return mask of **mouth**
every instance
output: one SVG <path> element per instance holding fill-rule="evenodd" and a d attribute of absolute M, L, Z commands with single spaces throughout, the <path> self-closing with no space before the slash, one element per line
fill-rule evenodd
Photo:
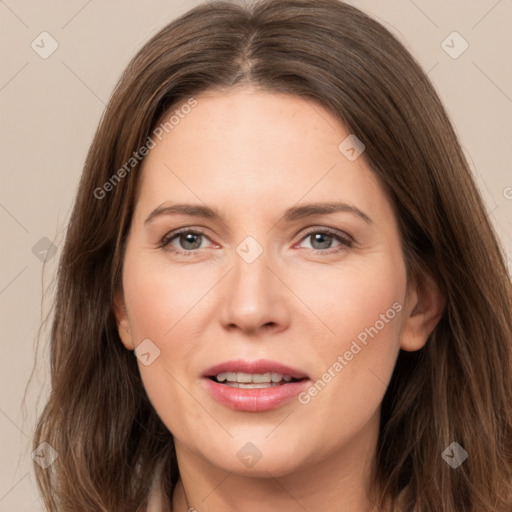
<path fill-rule="evenodd" d="M 238 360 L 225 362 L 210 368 L 202 374 L 206 388 L 217 401 L 233 409 L 245 411 L 260 412 L 275 408 L 300 392 L 310 379 L 303 371 L 272 361 L 262 360 L 251 362 Z"/>

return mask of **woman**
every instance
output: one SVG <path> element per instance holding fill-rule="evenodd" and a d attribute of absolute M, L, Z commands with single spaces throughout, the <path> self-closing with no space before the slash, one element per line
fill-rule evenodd
<path fill-rule="evenodd" d="M 503 255 L 452 127 L 430 81 L 405 49 L 386 29 L 355 8 L 334 0 L 264 0 L 248 6 L 216 1 L 196 7 L 160 31 L 131 61 L 115 90 L 90 149 L 81 180 L 61 260 L 51 340 L 52 391 L 35 433 L 34 448 L 46 441 L 60 456 L 44 470 L 34 466 L 47 510 L 144 511 L 326 511 L 505 512 L 512 506 L 512 293 Z"/>

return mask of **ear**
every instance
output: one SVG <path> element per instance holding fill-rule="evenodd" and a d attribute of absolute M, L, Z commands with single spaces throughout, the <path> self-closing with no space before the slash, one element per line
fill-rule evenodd
<path fill-rule="evenodd" d="M 123 295 L 122 290 L 118 290 L 115 294 L 115 297 L 113 303 L 113 310 L 116 321 L 118 331 L 121 341 L 127 350 L 134 350 L 133 338 Z"/>
<path fill-rule="evenodd" d="M 425 344 L 438 323 L 443 313 L 446 302 L 435 280 L 429 275 L 425 273 L 409 286 L 406 301 L 405 310 L 400 339 L 400 349 L 407 351 L 415 351 L 421 349 Z"/>

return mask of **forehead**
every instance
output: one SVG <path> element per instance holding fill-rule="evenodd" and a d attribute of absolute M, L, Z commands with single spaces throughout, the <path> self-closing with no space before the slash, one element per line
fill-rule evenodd
<path fill-rule="evenodd" d="M 172 199 L 220 204 L 228 201 L 246 209 L 270 204 L 295 203 L 303 197 L 309 201 L 351 199 L 358 202 L 361 209 L 376 210 L 383 199 L 383 192 L 376 177 L 361 157 L 351 162 L 340 149 L 340 145 L 350 134 L 331 113 L 318 104 L 296 96 L 240 88 L 226 91 L 208 91 L 195 97 L 195 107 L 182 109 L 183 103 L 177 105 L 161 119 L 160 127 L 173 116 L 174 123 L 161 130 L 161 140 L 154 138 L 156 144 L 143 161 L 140 200 L 146 208 Z"/>

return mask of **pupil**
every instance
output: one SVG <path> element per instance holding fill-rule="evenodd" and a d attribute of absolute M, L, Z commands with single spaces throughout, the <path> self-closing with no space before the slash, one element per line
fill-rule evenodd
<path fill-rule="evenodd" d="M 322 237 L 326 237 L 327 238 L 327 242 L 324 240 L 322 248 L 322 249 L 329 248 L 330 242 L 332 237 L 323 233 L 319 233 L 312 235 L 313 237 L 313 242 L 321 241 L 320 242 L 322 245 L 322 241 L 321 239 Z M 314 248 L 314 244 L 312 244 L 313 246 Z M 320 241 L 319 239 L 320 237 Z"/>
<path fill-rule="evenodd" d="M 192 234 L 194 233 L 189 233 L 181 236 L 181 240 L 183 242 L 184 240 L 184 245 L 182 242 L 182 246 L 187 249 L 196 249 L 201 245 L 199 240 L 199 243 L 193 241 L 195 236 L 196 237 L 198 238 L 202 235 Z M 186 244 L 192 244 L 193 246 L 191 247 Z"/>

